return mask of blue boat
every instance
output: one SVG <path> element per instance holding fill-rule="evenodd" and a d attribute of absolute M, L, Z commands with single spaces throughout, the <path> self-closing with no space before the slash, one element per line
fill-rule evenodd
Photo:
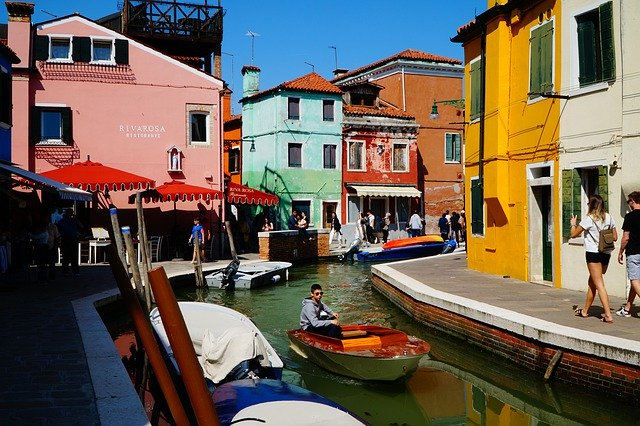
<path fill-rule="evenodd" d="M 353 254 L 354 259 L 363 262 L 384 262 L 404 260 L 432 256 L 452 252 L 457 245 L 454 239 L 449 241 L 437 242 L 394 248 L 384 249 L 380 247 L 373 248 L 369 250 L 358 251 Z"/>
<path fill-rule="evenodd" d="M 244 379 L 226 383 L 216 388 L 213 394 L 213 399 L 221 426 L 234 424 L 291 426 L 320 425 L 362 425 L 367 424 L 336 403 L 315 393 L 300 387 L 279 380 L 263 379 Z"/>

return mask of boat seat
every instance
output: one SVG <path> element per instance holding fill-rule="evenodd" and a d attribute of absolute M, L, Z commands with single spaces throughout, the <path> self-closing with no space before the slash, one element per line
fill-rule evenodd
<path fill-rule="evenodd" d="M 364 330 L 351 330 L 349 331 L 343 331 L 342 333 L 342 337 L 343 339 L 347 339 L 357 337 L 362 337 L 367 335 L 367 332 Z"/>
<path fill-rule="evenodd" d="M 382 343 L 379 336 L 371 335 L 373 336 L 364 337 L 349 339 L 342 341 L 343 349 L 345 351 L 354 351 L 363 350 L 378 349 L 382 347 Z"/>

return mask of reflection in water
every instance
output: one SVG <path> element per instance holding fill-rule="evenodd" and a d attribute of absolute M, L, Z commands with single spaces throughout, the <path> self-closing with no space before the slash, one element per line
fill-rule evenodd
<path fill-rule="evenodd" d="M 284 360 L 286 368 L 285 381 L 300 384 L 341 404 L 374 425 L 478 424 L 483 425 L 521 424 L 526 425 L 561 424 L 635 424 L 640 417 L 638 408 L 588 393 L 587 389 L 577 389 L 555 383 L 545 384 L 541 378 L 495 356 L 481 351 L 462 342 L 429 329 L 410 318 L 371 287 L 369 266 L 361 264 L 320 263 L 293 267 L 288 281 L 269 288 L 249 291 L 224 292 L 219 290 L 196 290 L 192 288 L 178 288 L 175 293 L 179 300 L 198 300 L 220 304 L 238 310 L 252 319 Z M 360 381 L 332 374 L 301 357 L 290 349 L 286 331 L 298 327 L 302 299 L 307 296 L 312 283 L 321 283 L 325 292 L 324 301 L 340 314 L 343 323 L 369 323 L 396 328 L 429 341 L 432 347 L 430 355 L 422 359 L 418 370 L 409 380 L 393 383 L 377 383 Z"/>

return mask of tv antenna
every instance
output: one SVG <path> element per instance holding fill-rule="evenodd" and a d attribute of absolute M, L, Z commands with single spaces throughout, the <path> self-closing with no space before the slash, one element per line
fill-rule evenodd
<path fill-rule="evenodd" d="M 329 48 L 334 50 L 335 68 L 336 69 L 338 69 L 338 62 L 337 51 L 337 47 L 335 46 L 328 46 Z"/>
<path fill-rule="evenodd" d="M 254 59 L 254 47 L 255 37 L 259 37 L 261 35 L 250 30 L 244 35 L 252 37 L 251 38 L 251 65 L 253 65 Z"/>
<path fill-rule="evenodd" d="M 312 70 L 313 73 L 315 70 L 315 68 L 313 64 L 305 61 L 304 63 L 310 66 L 311 66 Z"/>

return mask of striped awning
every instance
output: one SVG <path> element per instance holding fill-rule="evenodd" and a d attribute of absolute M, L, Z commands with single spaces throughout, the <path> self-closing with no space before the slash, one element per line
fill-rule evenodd
<path fill-rule="evenodd" d="M 421 195 L 420 191 L 414 187 L 408 186 L 379 186 L 357 185 L 350 185 L 350 188 L 354 189 L 359 196 L 379 196 L 402 197 L 420 197 Z"/>
<path fill-rule="evenodd" d="M 0 163 L 0 171 L 2 175 L 7 177 L 12 186 L 24 186 L 56 193 L 64 200 L 81 201 L 92 201 L 92 194 L 86 191 L 76 188 L 70 187 L 60 182 L 10 164 Z M 0 175 L 0 181 L 4 179 Z"/>

